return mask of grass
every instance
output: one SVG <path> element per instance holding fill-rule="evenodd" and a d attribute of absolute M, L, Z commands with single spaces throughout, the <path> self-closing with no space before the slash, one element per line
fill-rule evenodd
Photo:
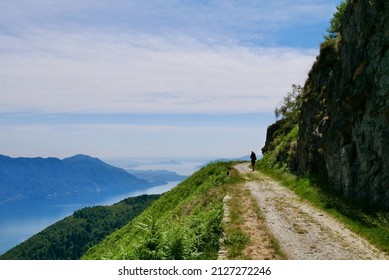
<path fill-rule="evenodd" d="M 236 178 L 234 184 L 230 184 L 226 186 L 227 193 L 229 198 L 227 202 L 228 208 L 228 220 L 224 225 L 224 248 L 227 252 L 227 259 L 286 259 L 285 254 L 283 254 L 277 241 L 273 236 L 268 229 L 260 208 L 249 190 L 245 187 L 244 182 L 247 178 L 246 175 L 241 176 L 233 169 L 232 176 Z"/>
<path fill-rule="evenodd" d="M 109 236 L 101 243 L 93 247 L 84 255 L 82 259 L 217 259 L 220 249 L 220 240 L 224 240 L 222 244 L 227 250 L 227 259 L 283 259 L 277 242 L 267 230 L 264 219 L 256 202 L 247 188 L 242 184 L 245 180 L 231 166 L 235 163 L 214 163 L 201 169 L 179 185 L 163 195 L 133 221 Z M 231 199 L 228 203 L 229 209 L 229 222 L 224 222 L 223 200 L 228 192 Z M 251 219 L 256 223 L 247 224 Z"/>
<path fill-rule="evenodd" d="M 219 241 L 223 232 L 222 222 L 223 216 L 223 199 L 225 195 L 225 186 L 235 179 L 227 175 L 228 163 L 213 163 L 201 169 L 179 185 L 163 195 L 133 221 L 109 236 L 101 243 L 91 248 L 82 258 L 87 259 L 216 259 L 219 248 Z"/>
<path fill-rule="evenodd" d="M 309 176 L 299 177 L 287 171 L 285 167 L 276 163 L 273 155 L 267 155 L 257 163 L 256 168 L 279 182 L 293 191 L 303 199 L 331 215 L 349 227 L 354 232 L 364 237 L 382 251 L 389 252 L 389 213 L 381 211 L 373 211 L 364 205 L 358 204 L 348 200 L 343 199 L 331 188 L 326 180 L 322 178 Z"/>
<path fill-rule="evenodd" d="M 228 193 L 230 198 L 227 203 L 229 211 L 228 220 L 224 225 L 224 235 L 225 233 L 224 245 L 227 251 L 227 259 L 244 259 L 248 257 L 243 256 L 243 250 L 250 241 L 250 237 L 242 229 L 244 222 L 241 204 L 242 203 L 240 195 L 242 188 L 240 184 L 234 184 L 228 188 Z"/>

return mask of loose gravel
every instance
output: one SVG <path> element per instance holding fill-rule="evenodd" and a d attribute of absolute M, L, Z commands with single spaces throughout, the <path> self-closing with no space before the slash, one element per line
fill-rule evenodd
<path fill-rule="evenodd" d="M 365 239 L 351 231 L 347 227 L 324 212 L 303 201 L 293 192 L 267 177 L 261 174 L 256 174 L 255 178 L 261 178 L 254 181 L 248 174 L 253 173 L 248 163 L 234 165 L 236 169 L 247 178 L 245 185 L 258 202 L 267 223 L 269 229 L 278 241 L 283 252 L 287 255 L 289 259 L 306 260 L 335 260 L 339 259 L 350 260 L 375 259 L 388 259 L 387 255 L 372 245 Z"/>

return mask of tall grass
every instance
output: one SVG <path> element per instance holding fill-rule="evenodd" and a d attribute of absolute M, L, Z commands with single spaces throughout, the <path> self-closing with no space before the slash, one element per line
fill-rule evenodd
<path fill-rule="evenodd" d="M 206 259 L 216 259 L 219 248 L 219 241 L 223 230 L 222 226 L 223 212 L 223 199 L 225 195 L 225 185 L 234 179 L 227 175 L 228 163 L 214 163 L 203 168 L 173 189 L 164 194 L 132 222 L 111 235 L 98 245 L 92 248 L 84 255 L 83 259 Z"/>
<path fill-rule="evenodd" d="M 275 156 L 268 152 L 258 163 L 257 168 L 262 172 L 276 180 L 293 191 L 302 198 L 320 209 L 325 211 L 348 226 L 353 231 L 363 236 L 373 244 L 385 252 L 389 252 L 389 213 L 382 211 L 375 211 L 370 209 L 364 205 L 342 198 L 329 184 L 325 178 L 312 176 L 308 174 L 300 177 L 288 172 L 286 166 L 277 162 Z"/>

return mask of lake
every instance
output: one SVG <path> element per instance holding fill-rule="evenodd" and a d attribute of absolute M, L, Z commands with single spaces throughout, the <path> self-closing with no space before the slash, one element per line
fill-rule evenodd
<path fill-rule="evenodd" d="M 174 181 L 166 184 L 128 193 L 123 193 L 112 195 L 108 197 L 99 194 L 91 195 L 75 198 L 74 197 L 66 199 L 62 198 L 57 200 L 53 199 L 49 200 L 29 201 L 11 203 L 7 203 L 6 207 L 0 206 L 0 255 L 50 225 L 74 213 L 75 211 L 88 206 L 103 205 L 111 205 L 128 197 L 137 196 L 143 194 L 161 194 L 175 187 L 180 182 Z M 121 159 L 119 160 L 106 160 L 106 162 L 112 165 L 123 168 L 130 168 L 141 170 L 163 170 L 174 171 L 182 175 L 190 175 L 196 171 L 206 162 L 205 160 L 175 161 L 169 160 L 151 161 L 147 160 L 134 162 L 133 159 Z"/>
<path fill-rule="evenodd" d="M 1 228 L 0 235 L 0 255 L 35 234 L 52 224 L 74 213 L 75 211 L 88 206 L 103 205 L 111 205 L 128 197 L 137 196 L 143 194 L 161 194 L 175 187 L 179 182 L 170 182 L 166 184 L 139 191 L 135 191 L 130 193 L 114 195 L 113 197 L 101 197 L 100 200 L 94 201 L 92 197 L 88 200 L 68 201 L 65 200 L 57 201 L 54 200 L 33 202 L 35 201 L 24 202 L 21 206 L 21 203 L 7 204 L 7 209 L 2 209 L 0 216 L 0 224 Z"/>

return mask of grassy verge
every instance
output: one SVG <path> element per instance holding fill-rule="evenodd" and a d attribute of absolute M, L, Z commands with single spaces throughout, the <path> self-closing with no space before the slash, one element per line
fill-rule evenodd
<path fill-rule="evenodd" d="M 276 164 L 275 159 L 272 155 L 266 155 L 258 163 L 256 168 L 279 182 L 293 191 L 302 198 L 320 209 L 325 211 L 349 227 L 353 231 L 363 236 L 378 248 L 389 253 L 389 212 L 383 212 L 371 211 L 367 208 L 347 200 L 341 198 L 334 190 L 330 188 L 327 182 L 321 178 L 317 178 L 308 176 L 303 177 L 299 177 L 290 173 L 283 166 Z"/>
<path fill-rule="evenodd" d="M 223 247 L 227 253 L 226 256 L 227 259 L 285 259 L 286 257 L 281 251 L 277 241 L 272 235 L 268 229 L 260 208 L 248 189 L 244 185 L 244 179 L 234 169 L 231 176 L 237 178 L 234 183 L 226 186 L 228 198 L 227 204 L 228 208 L 228 217 L 224 224 L 224 237 Z"/>

